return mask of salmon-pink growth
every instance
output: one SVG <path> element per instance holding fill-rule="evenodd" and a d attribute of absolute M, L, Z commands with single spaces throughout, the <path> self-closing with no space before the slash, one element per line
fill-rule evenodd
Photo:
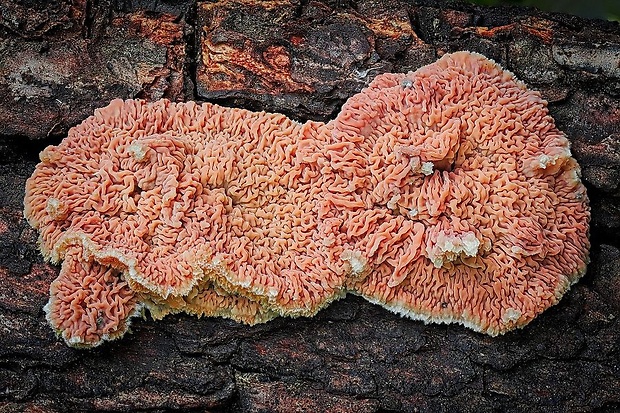
<path fill-rule="evenodd" d="M 355 213 L 336 206 L 338 214 L 345 215 L 344 227 L 354 225 L 357 231 L 345 242 L 374 243 L 388 248 L 371 248 L 366 258 L 371 271 L 368 276 L 349 285 L 349 289 L 402 315 L 433 322 L 459 322 L 479 331 L 495 335 L 523 326 L 545 309 L 556 303 L 566 290 L 585 272 L 589 246 L 588 236 L 589 208 L 578 166 L 570 153 L 568 140 L 556 127 L 541 97 L 495 63 L 475 53 L 459 52 L 446 55 L 432 64 L 393 80 L 395 75 L 379 76 L 361 93 L 349 99 L 335 122 L 335 137 L 344 142 L 356 142 L 346 155 L 356 159 L 361 168 L 353 175 L 365 177 L 364 184 L 340 198 L 353 198 L 374 206 L 375 214 Z M 409 221 L 424 226 L 424 237 L 413 240 L 414 231 L 400 232 Z M 400 270 L 397 263 L 409 254 L 405 277 L 389 275 Z M 363 230 L 358 222 L 362 215 L 364 220 Z"/>
<path fill-rule="evenodd" d="M 589 207 L 576 161 L 571 157 L 568 140 L 555 126 L 542 98 L 493 62 L 476 53 L 460 52 L 443 56 L 437 62 L 407 74 L 382 74 L 360 93 L 350 98 L 334 121 L 299 124 L 281 115 L 246 111 L 207 104 L 115 100 L 76 127 L 59 145 L 47 148 L 26 187 L 25 217 L 39 231 L 42 254 L 53 262 L 64 261 L 59 279 L 52 286 L 47 318 L 69 343 L 93 345 L 123 333 L 132 310 L 144 304 L 156 319 L 175 312 L 226 317 L 252 324 L 279 316 L 309 316 L 350 291 L 412 318 L 438 322 L 458 322 L 494 336 L 524 325 L 554 303 L 584 273 L 588 257 Z"/>
<path fill-rule="evenodd" d="M 48 322 L 70 346 L 85 348 L 97 346 L 106 340 L 113 340 L 122 336 L 129 328 L 129 318 L 140 314 L 140 308 L 134 293 L 116 270 L 85 259 L 81 248 L 74 246 L 66 250 L 60 273 L 57 279 L 52 282 L 50 289 L 50 300 L 44 308 Z"/>
<path fill-rule="evenodd" d="M 249 323 L 263 322 L 277 315 L 311 315 L 346 293 L 343 286 L 347 275 L 341 260 L 334 264 L 331 250 L 323 236 L 325 229 L 315 211 L 325 197 L 321 188 L 325 180 L 299 157 L 308 142 L 316 143 L 329 136 L 325 125 L 310 122 L 302 125 L 281 115 L 251 112 L 208 104 L 129 101 L 116 100 L 73 129 L 60 145 L 46 149 L 26 188 L 25 214 L 31 224 L 40 230 L 41 249 L 45 257 L 55 262 L 66 259 L 66 251 L 73 246 L 82 248 L 86 257 L 99 265 L 120 271 L 139 298 L 157 316 L 180 311 L 203 315 L 218 315 Z"/>

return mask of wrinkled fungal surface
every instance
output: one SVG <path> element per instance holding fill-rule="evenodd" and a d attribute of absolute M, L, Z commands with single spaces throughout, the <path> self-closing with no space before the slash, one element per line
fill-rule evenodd
<path fill-rule="evenodd" d="M 73 347 L 91 347 L 123 335 L 131 318 L 147 308 L 155 319 L 175 312 L 224 317 L 251 324 L 267 321 L 277 316 L 310 316 L 348 292 L 358 294 L 397 313 L 428 322 L 457 322 L 493 336 L 523 326 L 556 302 L 585 271 L 588 258 L 588 200 L 566 138 L 555 126 L 541 97 L 491 61 L 478 54 L 458 51 L 412 73 L 379 75 L 364 91 L 350 98 L 334 121 L 298 123 L 280 115 L 204 104 L 115 100 L 73 129 L 60 145 L 47 147 L 26 187 L 25 214 L 30 224 L 39 230 L 41 251 L 46 259 L 63 263 L 59 277 L 52 283 L 46 313 L 51 326 Z"/>

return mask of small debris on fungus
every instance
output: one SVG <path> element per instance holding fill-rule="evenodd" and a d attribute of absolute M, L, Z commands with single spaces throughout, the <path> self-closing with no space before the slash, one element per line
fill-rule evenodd
<path fill-rule="evenodd" d="M 477 53 L 457 52 L 408 74 L 379 74 L 364 91 L 350 98 L 334 121 L 298 123 L 282 115 L 187 102 L 116 100 L 74 128 L 58 146 L 48 146 L 26 187 L 25 217 L 40 233 L 40 247 L 45 259 L 63 263 L 45 308 L 48 321 L 70 346 L 91 347 L 122 336 L 128 329 L 130 318 L 148 309 L 155 319 L 178 312 L 209 316 L 222 316 L 253 325 L 280 316 L 310 316 L 347 293 L 358 294 L 397 313 L 427 322 L 458 323 L 494 336 L 523 326 L 560 299 L 566 290 L 584 274 L 588 260 L 589 206 L 576 161 L 571 157 L 568 139 L 556 128 L 541 97 L 492 61 Z"/>

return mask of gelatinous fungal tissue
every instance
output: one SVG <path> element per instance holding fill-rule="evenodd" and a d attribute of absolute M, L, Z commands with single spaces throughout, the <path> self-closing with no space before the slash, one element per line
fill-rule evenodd
<path fill-rule="evenodd" d="M 177 311 L 202 316 L 222 316 L 253 325 L 280 316 L 310 316 L 350 292 L 405 316 L 427 322 L 457 323 L 494 336 L 523 326 L 556 302 L 585 271 L 588 260 L 589 206 L 579 167 L 570 152 L 568 139 L 556 128 L 543 99 L 493 62 L 476 53 L 456 52 L 409 74 L 382 74 L 348 100 L 334 121 L 297 123 L 282 115 L 187 102 L 115 100 L 72 129 L 60 144 L 43 150 L 38 166 L 26 186 L 25 217 L 40 233 L 40 249 L 46 259 L 62 265 L 58 278 L 52 283 L 45 311 L 50 325 L 72 347 L 90 347 L 123 336 L 132 318 L 147 309 L 155 319 Z"/>

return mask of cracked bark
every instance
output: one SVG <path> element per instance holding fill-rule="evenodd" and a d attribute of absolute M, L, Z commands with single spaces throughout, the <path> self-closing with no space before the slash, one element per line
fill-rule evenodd
<path fill-rule="evenodd" d="M 453 4 L 447 9 L 440 0 L 404 1 L 223 1 L 219 2 L 125 1 L 59 1 L 48 7 L 0 0 L 0 343 L 0 411 L 302 411 L 367 412 L 390 411 L 613 411 L 620 408 L 620 244 L 616 238 L 620 228 L 620 32 L 619 24 L 515 8 L 502 9 Z M 57 143 L 69 128 L 115 97 L 133 97 L 207 100 L 232 106 L 281 112 L 295 118 L 327 120 L 337 112 L 344 101 L 380 72 L 410 70 L 435 60 L 440 53 L 462 49 L 475 50 L 495 59 L 546 98 L 559 127 L 569 135 L 574 155 L 579 160 L 592 205 L 592 262 L 586 275 L 560 302 L 523 330 L 492 339 L 459 326 L 428 325 L 403 319 L 351 295 L 310 319 L 280 319 L 252 328 L 226 320 L 171 316 L 162 321 L 138 320 L 125 338 L 92 351 L 71 350 L 55 338 L 41 310 L 47 299 L 49 285 L 59 269 L 41 261 L 36 244 L 37 234 L 22 220 L 23 185 L 36 164 L 38 151 L 48 144 Z"/>

